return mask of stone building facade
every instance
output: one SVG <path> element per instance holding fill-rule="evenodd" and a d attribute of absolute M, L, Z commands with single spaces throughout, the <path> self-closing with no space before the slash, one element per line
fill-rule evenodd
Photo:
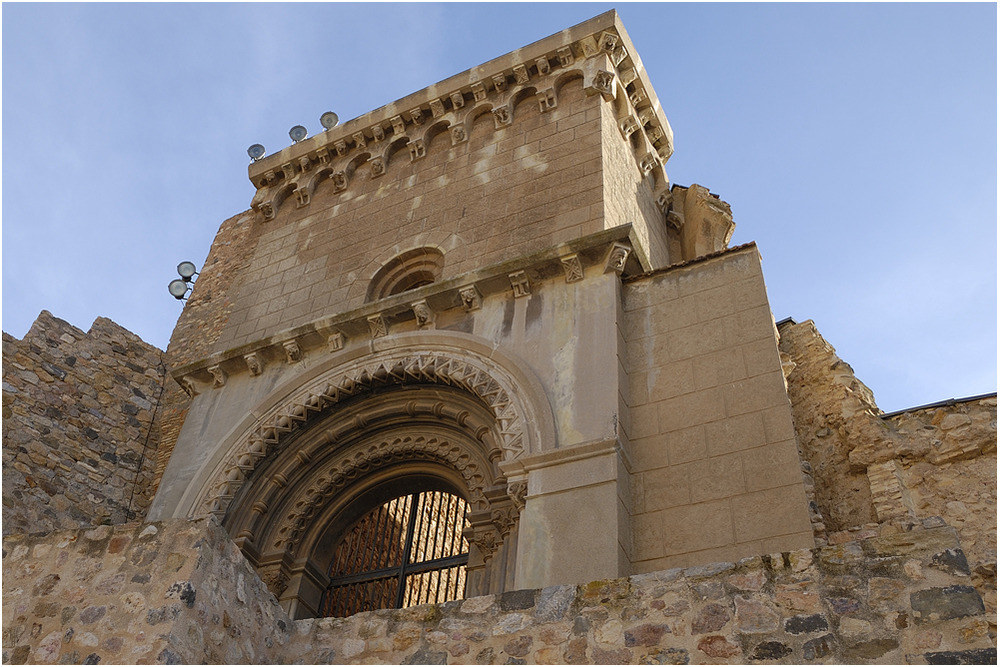
<path fill-rule="evenodd" d="M 734 224 L 728 205 L 703 187 L 670 185 L 663 167 L 672 151 L 672 131 L 618 15 L 611 11 L 251 163 L 252 207 L 223 223 L 164 354 L 104 319 L 86 334 L 44 313 L 21 342 L 4 334 L 4 662 L 694 662 L 995 662 L 996 395 L 882 415 L 869 392 L 808 322 L 774 324 L 755 244 L 728 248 Z M 361 530 L 390 500 L 430 493 L 465 502 L 460 520 L 411 510 L 406 545 L 417 526 L 462 537 L 463 551 L 437 560 L 462 573 L 458 598 L 322 619 L 335 586 L 358 585 L 361 569 L 342 579 L 331 563 L 356 539 L 384 547 L 401 522 L 383 517 Z M 419 579 L 403 568 L 397 593 Z"/>

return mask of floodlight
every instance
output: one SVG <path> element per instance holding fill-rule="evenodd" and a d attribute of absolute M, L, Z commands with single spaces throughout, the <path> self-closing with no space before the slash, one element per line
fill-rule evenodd
<path fill-rule="evenodd" d="M 301 141 L 306 138 L 307 134 L 306 128 L 300 125 L 296 125 L 289 130 L 289 135 L 292 140 L 297 143 Z"/>
<path fill-rule="evenodd" d="M 320 118 L 320 122 L 323 127 L 327 130 L 331 129 L 337 125 L 339 121 L 337 114 L 331 111 L 329 111 L 322 114 Z"/>
<path fill-rule="evenodd" d="M 171 295 L 176 299 L 180 300 L 184 298 L 188 290 L 188 283 L 181 279 L 174 279 L 169 283 L 168 288 Z"/>
<path fill-rule="evenodd" d="M 265 147 L 260 144 L 252 144 L 247 150 L 248 154 L 253 161 L 257 161 L 265 155 Z"/>
<path fill-rule="evenodd" d="M 178 273 L 185 282 L 189 282 L 192 277 L 197 273 L 195 265 L 189 261 L 184 261 L 178 264 L 177 269 Z"/>

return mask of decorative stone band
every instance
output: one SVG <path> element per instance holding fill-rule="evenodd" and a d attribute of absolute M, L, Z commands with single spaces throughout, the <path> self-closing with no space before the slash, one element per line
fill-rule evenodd
<path fill-rule="evenodd" d="M 512 461 L 520 456 L 526 445 L 525 428 L 532 423 L 531 412 L 524 403 L 515 378 L 497 363 L 468 351 L 449 348 L 445 349 L 403 350 L 377 353 L 334 367 L 261 415 L 236 443 L 215 469 L 196 504 L 195 517 L 212 514 L 222 518 L 240 488 L 262 461 L 304 427 L 314 417 L 340 402 L 391 385 L 416 384 L 441 384 L 464 390 L 478 399 L 494 415 L 501 440 L 502 461 Z"/>
<path fill-rule="evenodd" d="M 492 114 L 496 131 L 512 124 L 516 105 L 532 96 L 543 114 L 557 107 L 559 86 L 569 78 L 583 75 L 585 87 L 613 105 L 624 142 L 628 143 L 644 175 L 663 165 L 673 152 L 672 132 L 632 44 L 614 10 L 586 22 L 494 60 L 289 147 L 250 165 L 249 176 L 257 191 L 250 204 L 262 220 L 274 219 L 282 203 L 291 197 L 298 207 L 309 205 L 311 194 L 321 182 L 332 181 L 335 193 L 347 190 L 355 171 L 366 163 L 373 178 L 384 175 L 394 160 L 408 156 L 407 163 L 424 158 L 431 139 L 440 132 L 450 132 L 452 146 L 465 142 L 472 120 L 484 113 Z"/>
<path fill-rule="evenodd" d="M 516 298 L 531 295 L 531 280 L 564 271 L 567 283 L 583 280 L 587 267 L 600 266 L 604 272 L 612 271 L 621 274 L 629 261 L 641 270 L 641 265 L 630 244 L 631 225 L 624 225 L 535 253 L 525 258 L 501 263 L 379 300 L 355 310 L 332 318 L 324 318 L 173 370 L 171 375 L 191 396 L 225 386 L 228 379 L 241 374 L 259 378 L 269 366 L 299 363 L 308 354 L 335 354 L 351 346 L 390 336 L 395 324 L 415 321 L 420 329 L 432 330 L 438 313 L 457 308 L 471 312 L 481 309 L 484 297 L 501 294 Z"/>

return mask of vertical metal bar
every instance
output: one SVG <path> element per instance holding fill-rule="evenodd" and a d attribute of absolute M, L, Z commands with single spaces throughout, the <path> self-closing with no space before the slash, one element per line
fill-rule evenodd
<path fill-rule="evenodd" d="M 404 585 L 406 581 L 406 566 L 410 559 L 410 552 L 412 544 L 412 539 L 419 507 L 419 497 L 416 493 L 410 496 L 412 504 L 408 522 L 403 556 L 398 577 L 398 587 L 396 597 L 396 608 L 401 608 L 403 603 Z"/>

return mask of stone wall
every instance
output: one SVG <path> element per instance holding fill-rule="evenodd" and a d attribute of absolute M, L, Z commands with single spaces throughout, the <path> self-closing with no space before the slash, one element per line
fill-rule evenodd
<path fill-rule="evenodd" d="M 852 540 L 874 533 L 880 525 L 907 525 L 937 517 L 958 530 L 972 569 L 974 581 L 992 611 L 996 609 L 996 395 L 921 407 L 885 416 L 878 408 L 871 393 L 809 321 L 798 324 L 787 320 L 780 327 L 780 342 L 794 414 L 798 442 L 809 479 L 816 539 L 821 544 Z"/>
<path fill-rule="evenodd" d="M 6 536 L 3 543 L 3 663 L 116 664 L 241 664 L 281 662 L 290 622 L 226 533 L 214 521 L 146 523 L 134 522 L 117 526 L 102 526 L 88 530 L 60 531 L 38 536 Z"/>
<path fill-rule="evenodd" d="M 756 248 L 752 245 L 626 281 L 623 288 L 624 316 L 622 331 L 628 355 L 623 361 L 628 387 L 622 429 L 630 444 L 634 548 L 633 573 L 744 557 L 748 555 L 813 546 L 788 399 L 785 393 L 774 330 Z"/>
<path fill-rule="evenodd" d="M 662 571 L 581 585 L 517 591 L 442 604 L 364 613 L 345 619 L 288 620 L 224 532 L 212 521 L 173 521 L 58 532 L 45 536 L 10 536 L 4 539 L 3 656 L 4 663 L 206 663 L 563 664 L 660 664 L 833 663 L 986 664 L 997 661 L 991 620 L 974 588 L 954 531 L 948 528 L 889 531 L 864 541 L 750 558 L 737 562 Z"/>
<path fill-rule="evenodd" d="M 174 381 L 167 379 L 159 350 L 109 320 L 99 317 L 87 333 L 43 311 L 22 341 L 3 333 L 3 533 L 38 533 L 55 529 L 123 522 L 144 517 L 155 490 L 157 448 L 162 437 L 157 407 L 165 399 L 181 402 L 186 398 Z"/>

